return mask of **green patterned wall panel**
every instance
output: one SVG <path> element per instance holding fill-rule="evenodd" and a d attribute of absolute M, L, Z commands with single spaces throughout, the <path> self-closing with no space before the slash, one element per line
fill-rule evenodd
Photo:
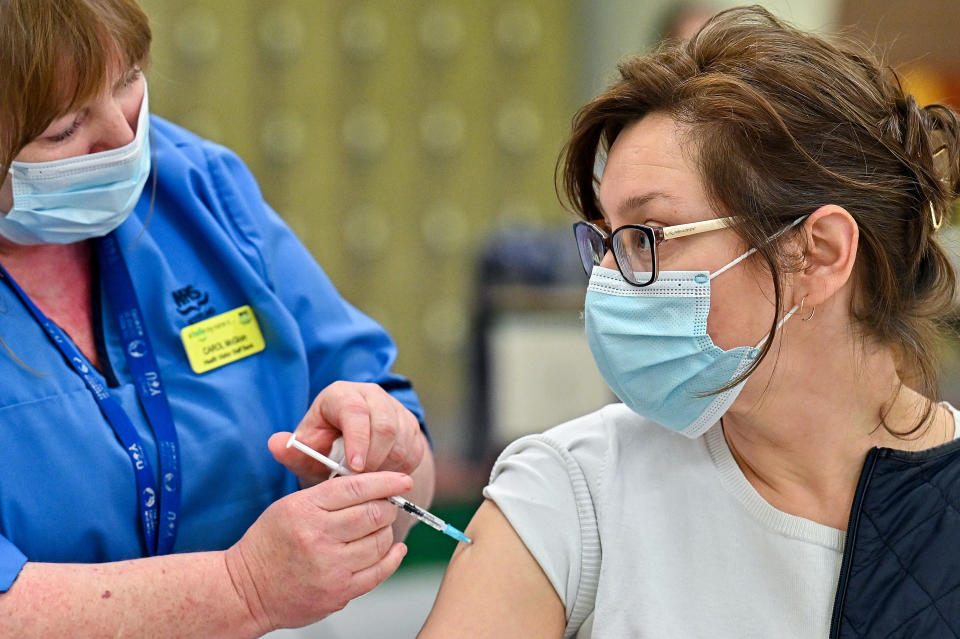
<path fill-rule="evenodd" d="M 489 232 L 507 224 L 557 225 L 566 222 L 552 190 L 554 164 L 573 111 L 578 70 L 574 41 L 574 1 L 491 2 L 458 0 L 428 2 L 317 0 L 142 0 L 156 32 L 150 94 L 154 111 L 236 150 L 254 171 L 269 202 L 293 227 L 347 298 L 386 325 L 401 346 L 398 369 L 412 378 L 423 399 L 442 450 L 460 442 L 468 371 L 465 352 L 475 254 Z"/>

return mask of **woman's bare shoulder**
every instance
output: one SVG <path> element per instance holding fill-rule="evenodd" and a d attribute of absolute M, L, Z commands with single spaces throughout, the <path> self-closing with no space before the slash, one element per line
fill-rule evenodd
<path fill-rule="evenodd" d="M 432 611 L 419 635 L 421 639 L 456 637 L 482 638 L 487 637 L 520 636 L 532 638 L 555 639 L 563 636 L 565 625 L 565 613 L 563 604 L 547 577 L 510 524 L 494 503 L 488 500 L 481 505 L 466 531 L 473 544 L 459 544 L 451 560 Z"/>

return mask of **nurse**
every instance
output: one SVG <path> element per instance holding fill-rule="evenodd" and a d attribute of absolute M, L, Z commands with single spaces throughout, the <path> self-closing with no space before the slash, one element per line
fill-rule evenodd
<path fill-rule="evenodd" d="M 433 464 L 419 403 L 408 381 L 391 371 L 396 348 L 382 328 L 345 302 L 304 247 L 261 197 L 255 181 L 236 155 L 150 114 L 144 70 L 152 37 L 146 16 L 132 0 L 0 0 L 0 377 L 0 636 L 257 636 L 275 628 L 305 625 L 335 611 L 394 572 L 405 552 L 401 540 L 411 522 L 382 498 L 403 493 L 425 506 L 433 494 Z M 325 468 L 284 445 L 292 428 L 305 444 L 326 451 L 342 436 L 347 464 L 364 475 L 327 480 Z"/>

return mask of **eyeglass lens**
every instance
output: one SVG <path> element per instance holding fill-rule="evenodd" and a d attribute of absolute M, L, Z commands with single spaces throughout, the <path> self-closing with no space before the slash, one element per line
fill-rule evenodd
<path fill-rule="evenodd" d="M 615 231 L 611 242 L 619 270 L 627 281 L 638 286 L 649 284 L 652 279 L 654 256 L 650 237 L 641 228 L 623 227 Z M 606 243 L 603 236 L 597 229 L 585 223 L 578 223 L 575 227 L 575 234 L 584 271 L 590 275 L 594 266 L 600 264 L 606 252 Z M 636 273 L 645 273 L 651 276 L 640 282 L 637 277 Z"/>
<path fill-rule="evenodd" d="M 579 223 L 574 226 L 575 235 L 582 264 L 585 272 L 588 276 L 591 274 L 593 267 L 600 264 L 606 251 L 606 244 L 603 237 L 595 228 L 585 223 Z"/>
<path fill-rule="evenodd" d="M 653 267 L 654 255 L 649 235 L 640 228 L 625 227 L 618 230 L 614 235 L 612 242 L 615 255 L 622 270 L 632 273 L 639 272 L 652 273 Z"/>

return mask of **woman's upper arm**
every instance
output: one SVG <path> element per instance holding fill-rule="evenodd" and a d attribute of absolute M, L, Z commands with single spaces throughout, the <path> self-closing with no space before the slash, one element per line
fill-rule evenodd
<path fill-rule="evenodd" d="M 501 511 L 492 501 L 486 500 L 478 510 L 466 531 L 473 541 L 470 545 L 460 544 L 452 557 L 433 608 L 419 636 L 423 639 L 457 637 L 473 638 L 515 636 L 533 639 L 542 638 L 558 639 L 563 636 L 566 623 L 564 605 L 548 578 Z"/>

